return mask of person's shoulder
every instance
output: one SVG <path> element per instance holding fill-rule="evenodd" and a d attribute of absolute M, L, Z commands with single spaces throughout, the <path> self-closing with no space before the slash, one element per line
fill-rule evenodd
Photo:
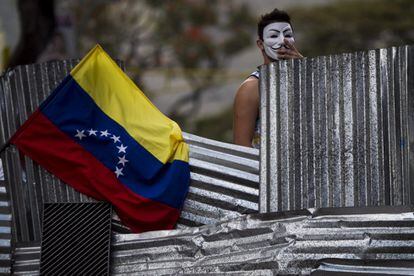
<path fill-rule="evenodd" d="M 257 79 L 260 79 L 260 72 L 258 68 L 257 70 L 251 73 L 250 76 L 251 77 L 253 77 Z"/>
<path fill-rule="evenodd" d="M 242 83 L 237 91 L 236 98 L 238 98 L 250 100 L 254 100 L 258 99 L 259 93 L 259 80 L 252 76 L 248 78 Z"/>

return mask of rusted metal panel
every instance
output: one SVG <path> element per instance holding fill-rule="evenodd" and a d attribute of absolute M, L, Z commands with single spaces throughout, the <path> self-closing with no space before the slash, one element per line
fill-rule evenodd
<path fill-rule="evenodd" d="M 354 53 L 284 61 L 262 66 L 260 71 L 261 109 L 261 161 L 260 212 L 319 207 L 397 205 L 413 204 L 414 200 L 414 149 L 414 97 L 413 46 L 402 46 Z"/>

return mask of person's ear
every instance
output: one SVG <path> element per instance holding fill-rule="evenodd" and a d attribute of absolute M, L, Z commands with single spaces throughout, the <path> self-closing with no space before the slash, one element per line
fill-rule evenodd
<path fill-rule="evenodd" d="M 257 39 L 256 43 L 260 50 L 264 51 L 263 41 L 261 39 Z"/>

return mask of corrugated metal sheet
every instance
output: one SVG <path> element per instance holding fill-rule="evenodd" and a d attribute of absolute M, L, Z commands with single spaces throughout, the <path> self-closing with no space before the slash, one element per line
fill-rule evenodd
<path fill-rule="evenodd" d="M 414 197 L 414 46 L 404 46 L 355 53 L 280 62 L 261 67 L 261 117 L 262 121 L 261 152 L 261 163 L 260 212 L 318 207 L 344 206 L 396 205 L 413 204 Z"/>
<path fill-rule="evenodd" d="M 203 224 L 211 224 L 216 222 L 225 217 L 235 217 L 242 214 L 258 212 L 259 182 L 259 155 L 257 150 L 216 141 L 185 133 L 184 137 L 190 148 L 190 159 L 191 181 L 189 193 L 185 202 L 179 223 L 185 226 L 195 226 Z"/>
<path fill-rule="evenodd" d="M 396 270 L 409 272 L 414 263 L 414 207 L 372 207 L 370 208 L 331 208 L 248 215 L 211 225 L 179 230 L 149 232 L 141 234 L 116 234 L 113 239 L 112 256 L 112 275 L 123 275 L 127 274 L 142 275 L 201 274 L 263 275 L 288 274 L 310 274 L 334 268 L 338 271 L 347 272 L 356 268 L 374 271 L 372 264 L 376 264 L 376 271 L 391 272 Z M 28 271 L 35 271 L 35 264 L 39 262 L 39 248 L 20 248 L 16 251 L 15 274 L 20 275 Z"/>
<path fill-rule="evenodd" d="M 0 275 L 10 275 L 11 259 L 11 251 L 12 241 L 11 224 L 12 218 L 10 205 L 6 190 L 5 183 L 4 181 L 0 181 Z"/>
<path fill-rule="evenodd" d="M 191 186 L 178 226 L 180 228 L 218 222 L 222 217 L 233 217 L 243 213 L 257 212 L 258 208 L 259 168 L 259 151 L 203 138 L 190 134 L 184 133 L 185 140 L 190 144 Z M 75 191 L 35 164 L 28 158 L 20 155 L 15 147 L 8 147 L 3 155 L 6 181 L 13 205 L 13 221 L 14 237 L 17 242 L 40 241 L 40 217 L 43 202 L 89 202 L 93 200 Z M 16 130 L 70 71 L 77 61 L 57 61 L 48 63 L 22 66 L 18 67 L 0 77 L 0 126 L 2 130 L 0 134 L 0 144 L 5 143 Z M 119 232 L 129 232 L 115 217 L 113 229 Z"/>
<path fill-rule="evenodd" d="M 2 156 L 5 174 L 6 185 L 12 205 L 13 225 L 13 239 L 17 242 L 40 241 L 40 228 L 43 202 L 86 202 L 91 200 L 75 191 L 44 170 L 35 165 L 29 158 L 20 155 L 15 147 L 9 147 Z M 1 129 L 0 138 L 0 143 L 4 144 L 18 128 L 70 71 L 77 61 L 52 62 L 21 66 L 5 73 L 0 79 L 0 125 Z"/>
<path fill-rule="evenodd" d="M 40 275 L 40 257 L 41 251 L 40 242 L 31 242 L 27 244 L 14 247 L 14 255 L 13 253 L 14 260 L 12 266 L 12 275 Z"/>
<path fill-rule="evenodd" d="M 111 223 L 112 207 L 107 203 L 49 203 L 44 204 L 42 228 L 40 275 L 109 275 L 110 267 Z"/>
<path fill-rule="evenodd" d="M 275 95 L 262 98 L 262 107 L 268 108 L 262 116 L 264 136 L 262 149 L 260 173 L 262 178 L 261 211 L 295 209 L 310 207 L 390 204 L 409 204 L 414 199 L 412 186 L 407 183 L 414 183 L 414 103 L 413 90 L 414 84 L 412 47 L 403 47 L 278 63 L 262 69 L 261 86 Z M 365 260 L 401 261 L 394 270 L 404 271 L 408 266 L 404 261 L 414 261 L 414 221 L 412 208 L 370 209 L 325 209 L 239 217 L 243 213 L 257 212 L 259 205 L 259 151 L 207 139 L 184 133 L 184 137 L 190 145 L 191 187 L 177 230 L 134 235 L 120 233 L 129 231 L 114 218 L 113 223 L 115 234 L 112 273 L 117 274 L 226 273 L 241 274 L 304 273 L 329 271 L 333 267 L 344 270 L 355 269 L 358 265 L 340 265 L 320 260 L 329 259 Z M 86 202 L 91 200 L 68 187 L 10 147 L 3 155 L 8 196 L 12 201 L 14 245 L 13 274 L 37 274 L 39 270 L 40 215 L 43 202 Z M 69 71 L 76 61 L 64 61 L 18 67 L 0 78 L 0 144 L 5 142 Z M 4 214 L 5 231 L 10 228 L 10 208 L 0 209 Z M 10 232 L 5 235 L 4 251 L 10 252 Z M 10 257 L 6 252 L 4 269 L 8 269 Z M 207 226 L 185 228 L 202 224 L 211 224 Z M 218 220 L 226 217 L 231 219 L 223 222 Z"/>
<path fill-rule="evenodd" d="M 321 276 L 330 275 L 334 276 L 353 275 L 363 276 L 367 275 L 371 276 L 373 275 L 377 276 L 382 275 L 414 275 L 414 262 L 405 260 L 387 260 L 389 261 L 379 260 L 366 261 L 356 260 L 348 260 L 328 259 L 320 262 L 317 266 L 317 268 L 312 271 L 311 276 Z"/>

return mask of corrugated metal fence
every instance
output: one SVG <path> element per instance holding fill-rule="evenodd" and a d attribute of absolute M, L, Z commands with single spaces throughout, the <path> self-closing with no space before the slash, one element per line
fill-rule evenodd
<path fill-rule="evenodd" d="M 260 212 L 291 210 L 314 207 L 389 205 L 403 205 L 413 203 L 414 195 L 414 46 L 405 46 L 299 60 L 284 61 L 260 67 L 262 137 L 261 135 L 261 161 Z"/>
<path fill-rule="evenodd" d="M 413 204 L 414 162 L 414 63 L 413 46 L 275 63 L 261 68 L 262 112 L 262 147 L 260 159 L 261 192 L 259 196 L 259 155 L 257 150 L 214 141 L 184 133 L 184 137 L 190 146 L 191 186 L 178 227 L 182 230 L 133 235 L 123 233 L 129 231 L 114 218 L 113 222 L 115 233 L 112 273 L 199 273 L 237 273 L 248 274 L 253 271 L 267 273 L 307 273 L 323 258 L 337 258 L 371 260 L 413 260 L 412 228 L 412 207 L 405 210 L 390 209 L 394 214 L 385 216 L 381 209 L 374 209 L 372 214 L 351 215 L 356 209 L 341 210 L 337 213 L 295 211 L 292 217 L 280 219 L 283 213 L 239 218 L 239 214 L 257 212 L 259 208 L 262 212 L 299 209 L 315 207 Z M 9 147 L 2 156 L 6 179 L 2 206 L 0 210 L 1 237 L 0 272 L 8 272 L 10 268 L 10 229 L 13 229 L 14 273 L 37 273 L 39 264 L 40 218 L 44 202 L 86 202 L 91 200 L 75 191 L 19 153 L 14 147 Z M 18 67 L 0 77 L 0 145 L 6 142 L 15 131 L 69 72 L 77 61 L 58 61 Z M 236 219 L 214 225 L 188 229 L 184 227 L 215 223 L 224 217 Z M 320 268 L 321 273 L 342 265 L 328 262 Z M 349 269 L 356 269 L 352 264 L 346 264 Z"/>
<path fill-rule="evenodd" d="M 114 234 L 112 244 L 112 254 L 111 275 L 194 275 L 198 274 L 207 275 L 308 275 L 312 273 L 319 275 L 414 275 L 414 208 L 408 206 L 404 208 L 396 207 L 333 208 L 247 215 L 215 224 L 179 230 L 146 232 L 141 234 Z M 39 270 L 40 246 L 16 248 L 15 275 L 36 275 Z"/>
<path fill-rule="evenodd" d="M 405 208 L 386 207 L 358 208 L 334 208 L 298 211 L 249 215 L 211 225 L 185 230 L 146 233 L 135 235 L 118 235 L 114 237 L 112 275 L 138 274 L 145 275 L 207 274 L 222 275 L 226 274 L 237 275 L 308 275 L 314 268 L 318 268 L 320 261 L 325 259 L 363 260 L 366 264 L 372 261 L 382 260 L 377 267 L 387 271 L 383 267 L 398 261 L 407 261 L 401 268 L 408 274 L 410 266 L 414 265 L 414 220 L 413 207 Z M 364 267 L 367 273 L 369 268 Z M 353 262 L 347 262 L 351 266 Z"/>
<path fill-rule="evenodd" d="M 10 202 L 5 185 L 5 182 L 0 180 L 0 275 L 10 275 L 10 270 L 12 257 L 11 253 L 12 253 L 11 249 L 12 243 L 12 220 Z"/>
<path fill-rule="evenodd" d="M 191 186 L 179 223 L 177 227 L 196 226 L 216 222 L 225 217 L 234 217 L 244 213 L 258 212 L 259 182 L 259 154 L 257 150 L 215 141 L 184 133 L 185 139 L 190 146 Z M 19 154 L 16 148 L 12 146 L 7 149 L 2 157 L 4 161 L 6 184 L 12 204 L 14 239 L 17 242 L 40 241 L 41 225 L 40 219 L 44 202 L 88 202 L 93 200 L 77 192 L 46 171 L 35 164 L 30 159 Z M 57 61 L 39 64 L 20 66 L 11 71 L 5 73 L 0 79 L 0 145 L 5 143 L 17 129 L 50 93 L 70 71 L 77 61 Z M 120 232 L 129 231 L 115 219 L 113 230 Z"/>

